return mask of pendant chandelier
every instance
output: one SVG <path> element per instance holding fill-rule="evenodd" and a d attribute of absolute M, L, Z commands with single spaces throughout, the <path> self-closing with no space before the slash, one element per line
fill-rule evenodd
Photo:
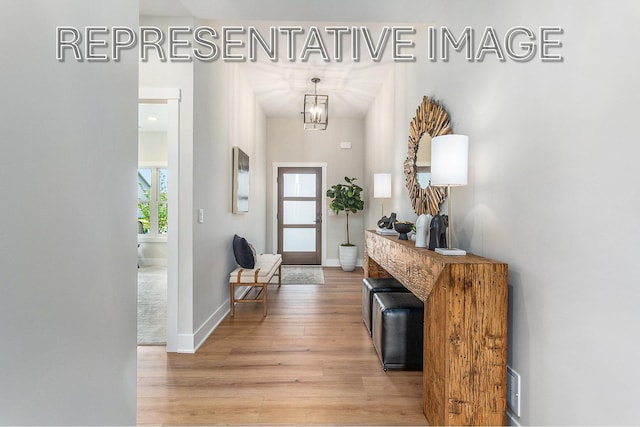
<path fill-rule="evenodd" d="M 320 78 L 315 77 L 310 80 L 314 83 L 314 95 L 306 94 L 304 97 L 304 109 L 303 114 L 304 130 L 326 130 L 328 123 L 328 95 L 317 95 L 317 83 L 320 82 Z"/>

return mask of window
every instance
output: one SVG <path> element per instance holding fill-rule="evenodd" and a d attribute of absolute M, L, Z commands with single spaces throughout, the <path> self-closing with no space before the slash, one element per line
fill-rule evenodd
<path fill-rule="evenodd" d="M 139 233 L 154 235 L 161 235 L 167 233 L 168 201 L 167 194 L 167 188 L 168 176 L 166 167 L 146 167 L 138 169 L 138 211 Z"/>

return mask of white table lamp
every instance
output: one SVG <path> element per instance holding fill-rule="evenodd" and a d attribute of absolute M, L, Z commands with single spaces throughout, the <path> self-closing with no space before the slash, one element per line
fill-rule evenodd
<path fill-rule="evenodd" d="M 374 176 L 374 198 L 378 198 L 382 199 L 391 197 L 391 173 L 375 173 Z M 383 203 L 381 200 L 382 216 L 384 216 L 384 210 Z"/>
<path fill-rule="evenodd" d="M 439 253 L 451 255 L 463 255 L 467 253 L 463 250 L 452 247 L 451 231 L 453 222 L 451 212 L 451 187 L 466 185 L 468 178 L 468 136 L 462 135 L 449 134 L 432 138 L 431 163 L 431 185 L 436 186 L 447 186 L 448 217 L 447 238 L 447 250 L 438 250 Z"/>

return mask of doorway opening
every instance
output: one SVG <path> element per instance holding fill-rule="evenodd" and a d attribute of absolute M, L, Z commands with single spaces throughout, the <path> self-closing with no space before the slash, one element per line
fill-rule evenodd
<path fill-rule="evenodd" d="M 141 285 L 146 285 L 146 307 L 138 307 L 139 323 L 141 314 L 148 323 L 145 331 L 138 330 L 139 344 L 166 345 L 166 352 L 176 352 L 178 337 L 178 254 L 179 230 L 178 214 L 179 186 L 179 165 L 178 161 L 179 139 L 179 107 L 180 93 L 179 89 L 139 88 L 139 122 L 138 217 L 138 264 L 140 268 L 138 288 L 140 297 Z M 141 332 L 146 335 L 141 343 Z"/>
<path fill-rule="evenodd" d="M 137 311 L 137 345 L 166 345 L 167 307 L 167 223 L 169 211 L 168 186 L 168 159 L 167 130 L 168 110 L 166 102 L 160 103 L 146 103 L 140 102 L 138 114 L 138 162 L 137 185 L 138 254 Z"/>

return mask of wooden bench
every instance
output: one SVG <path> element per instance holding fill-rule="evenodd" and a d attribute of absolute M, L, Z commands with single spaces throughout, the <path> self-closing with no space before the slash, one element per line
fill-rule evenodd
<path fill-rule="evenodd" d="M 230 273 L 230 311 L 232 318 L 234 314 L 235 303 L 263 303 L 263 316 L 266 316 L 268 311 L 268 285 L 274 276 L 278 276 L 278 287 L 281 287 L 281 274 L 282 258 L 281 254 L 262 254 L 256 256 L 256 261 L 254 269 L 244 269 L 239 267 Z M 236 286 L 248 286 L 252 288 L 241 298 L 236 298 L 235 293 Z"/>

